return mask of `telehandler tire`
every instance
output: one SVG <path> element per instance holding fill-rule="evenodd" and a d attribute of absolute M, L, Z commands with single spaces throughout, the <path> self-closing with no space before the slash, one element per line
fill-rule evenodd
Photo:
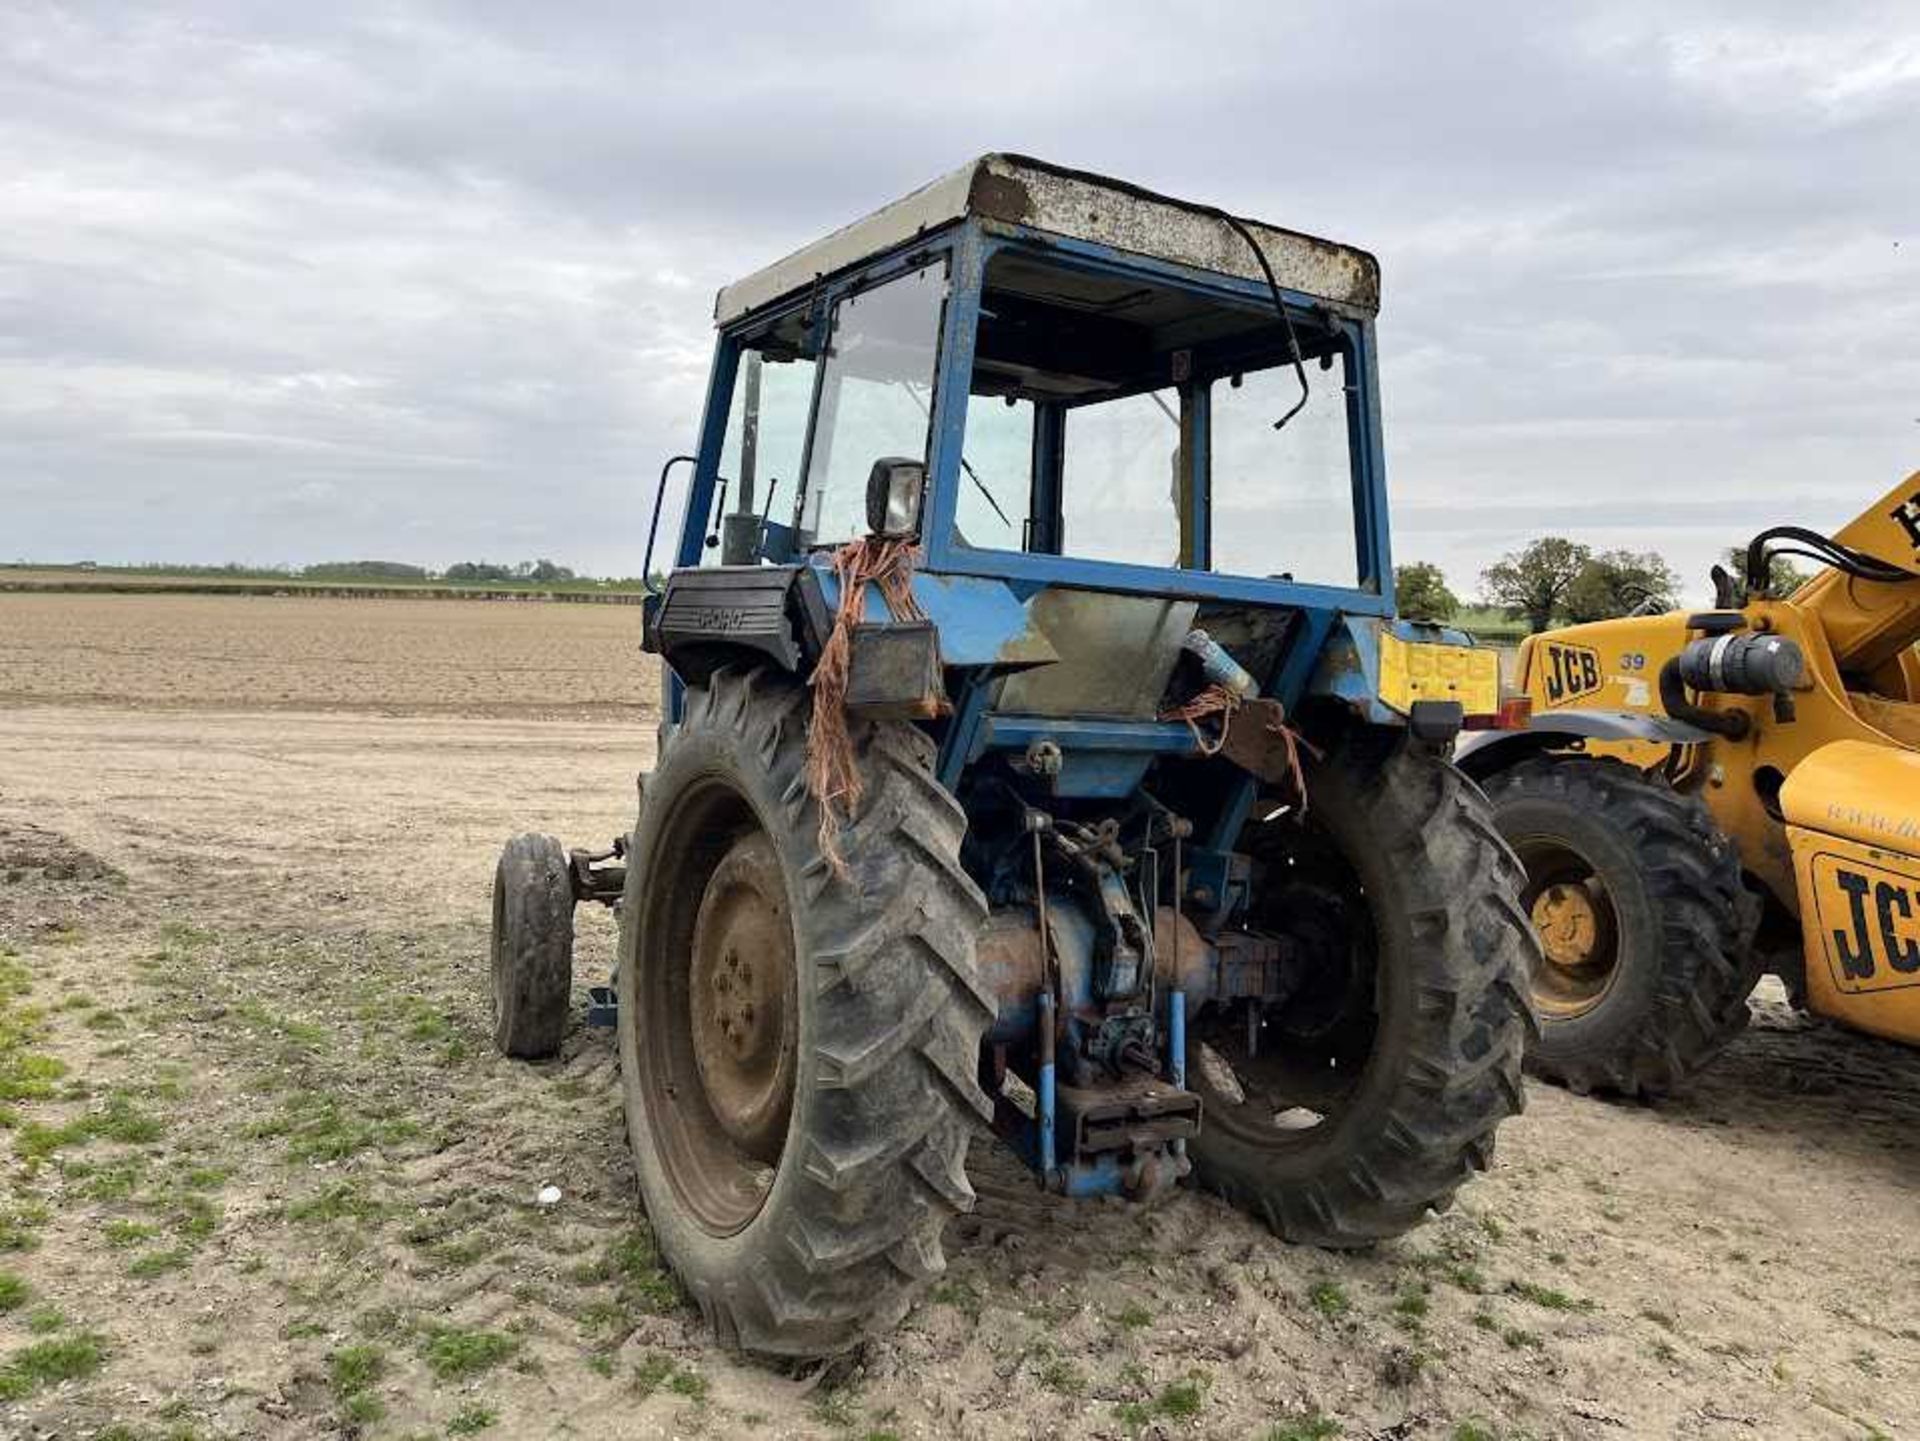
<path fill-rule="evenodd" d="M 1318 960 L 1288 1004 L 1195 1027 L 1207 1049 L 1187 1073 L 1206 1106 L 1201 1135 L 1191 1144 L 1198 1179 L 1291 1241 L 1338 1248 L 1362 1247 L 1399 1234 L 1450 1204 L 1457 1187 L 1491 1162 L 1496 1125 L 1523 1108 L 1522 1057 L 1532 1029 L 1524 986 L 1536 942 L 1518 906 L 1519 867 L 1495 829 L 1485 797 L 1450 764 L 1423 749 L 1359 731 L 1305 771 L 1310 810 L 1304 822 L 1276 818 L 1242 840 L 1261 866 L 1255 926 L 1291 932 Z"/>
<path fill-rule="evenodd" d="M 1761 969 L 1751 943 L 1760 907 L 1743 885 L 1738 853 L 1702 803 L 1617 760 L 1575 755 L 1531 756 L 1485 781 L 1499 827 L 1528 873 L 1521 901 L 1542 936 L 1541 962 L 1529 986 L 1541 1032 L 1528 1057 L 1530 1069 L 1579 1093 L 1601 1091 L 1646 1098 L 1672 1091 L 1710 1062 L 1749 1023 L 1748 1003 Z"/>
<path fill-rule="evenodd" d="M 685 715 L 645 786 L 621 910 L 618 1017 L 623 1093 L 641 1195 L 661 1251 L 723 1343 L 759 1353 L 817 1357 L 842 1351 L 897 1322 L 945 1263 L 940 1239 L 950 1217 L 974 1204 L 964 1165 L 972 1127 L 993 1113 L 978 1080 L 978 1052 L 996 1005 L 976 973 L 975 942 L 987 901 L 958 863 L 965 814 L 932 775 L 932 741 L 905 723 L 853 727 L 866 796 L 838 836 L 847 874 L 838 876 L 819 848 L 819 811 L 803 780 L 809 692 L 774 671 L 726 669 L 687 691 Z"/>
<path fill-rule="evenodd" d="M 491 987 L 495 1045 L 504 1055 L 524 1059 L 544 1059 L 557 1053 L 564 1039 L 570 1012 L 574 901 L 567 854 L 556 838 L 537 834 L 520 834 L 508 841 L 498 862 L 494 881 L 490 951 Z"/>

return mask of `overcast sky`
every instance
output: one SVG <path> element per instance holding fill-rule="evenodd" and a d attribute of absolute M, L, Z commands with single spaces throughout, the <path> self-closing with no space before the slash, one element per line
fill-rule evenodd
<path fill-rule="evenodd" d="M 0 20 L 0 558 L 287 562 L 379 556 L 428 562 L 547 555 L 598 573 L 637 571 L 655 469 L 694 438 L 717 286 L 987 149 L 1017 149 L 1368 247 L 1383 262 L 1382 368 L 1397 560 L 1436 559 L 1463 591 L 1498 554 L 1541 532 L 1665 552 L 1696 591 L 1713 553 L 1773 521 L 1835 526 L 1920 464 L 1920 6 L 1743 3 L 1155 6 L 973 3 L 955 6 L 542 4 L 9 4 Z"/>

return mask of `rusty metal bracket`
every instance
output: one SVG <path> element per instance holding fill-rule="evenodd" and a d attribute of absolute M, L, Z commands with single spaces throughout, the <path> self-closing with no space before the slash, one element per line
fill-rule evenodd
<path fill-rule="evenodd" d="M 608 850 L 596 852 L 577 847 L 568 852 L 570 882 L 574 903 L 591 902 L 612 908 L 617 907 L 625 886 L 626 868 L 625 864 L 607 864 L 616 860 L 624 860 L 627 849 L 626 837 L 617 837 Z"/>

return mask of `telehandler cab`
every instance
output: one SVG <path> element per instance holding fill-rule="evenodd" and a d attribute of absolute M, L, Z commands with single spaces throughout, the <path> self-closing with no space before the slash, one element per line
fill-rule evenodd
<path fill-rule="evenodd" d="M 1920 1043 L 1920 654 L 1920 473 L 1915 473 L 1830 539 L 1794 526 L 1767 529 L 1750 543 L 1739 576 L 1715 567 L 1716 608 L 1578 625 L 1527 639 L 1517 659 L 1518 682 L 1533 707 L 1531 726 L 1463 744 L 1459 764 L 1485 786 L 1528 875 L 1523 899 L 1540 933 L 1543 960 L 1532 981 L 1541 1037 L 1529 1056 L 1536 1071 L 1577 1088 L 1652 1095 L 1675 1087 L 1718 1053 L 1748 1022 L 1747 998 L 1761 974 L 1777 970 L 1797 1004 L 1867 1033 Z M 1773 555 L 1811 557 L 1829 568 L 1786 596 L 1769 594 Z"/>
<path fill-rule="evenodd" d="M 1295 1241 L 1357 1247 L 1410 1228 L 1490 1160 L 1496 1124 L 1519 1108 L 1533 934 L 1516 902 L 1520 875 L 1480 793 L 1445 758 L 1454 734 L 1497 710 L 1497 659 L 1459 634 L 1394 620 L 1374 345 L 1379 270 L 1366 253 L 1024 158 L 992 154 L 719 292 L 718 341 L 671 574 L 645 611 L 645 647 L 665 660 L 664 722 L 632 836 L 596 856 L 532 835 L 510 843 L 495 882 L 496 1041 L 516 1056 L 551 1054 L 568 1021 L 570 905 L 618 899 L 617 994 L 597 993 L 594 1014 L 614 1021 L 640 1195 L 664 1255 L 723 1340 L 759 1352 L 825 1355 L 895 1322 L 942 1266 L 945 1223 L 974 1202 L 964 1163 L 976 1132 L 990 1125 L 1057 1195 L 1149 1198 L 1189 1173 Z"/>

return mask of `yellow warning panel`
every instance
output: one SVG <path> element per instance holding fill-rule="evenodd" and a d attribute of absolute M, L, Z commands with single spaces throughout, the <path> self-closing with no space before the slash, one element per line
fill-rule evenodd
<path fill-rule="evenodd" d="M 1380 634 L 1380 700 L 1405 715 L 1418 700 L 1459 701 L 1467 715 L 1488 715 L 1498 711 L 1500 684 L 1498 653 L 1491 648 L 1432 643 L 1408 642 L 1384 629 Z"/>
<path fill-rule="evenodd" d="M 1809 1007 L 1813 1011 L 1875 1034 L 1907 1042 L 1920 1041 L 1920 858 L 1829 834 L 1788 826 L 1802 904 Z"/>

